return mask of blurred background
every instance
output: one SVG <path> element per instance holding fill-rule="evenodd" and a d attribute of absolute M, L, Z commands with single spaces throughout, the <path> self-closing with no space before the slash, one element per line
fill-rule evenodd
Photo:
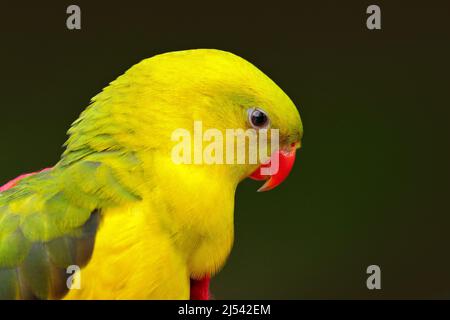
<path fill-rule="evenodd" d="M 1 63 L 0 96 L 0 184 L 24 172 L 34 171 L 57 163 L 70 124 L 88 104 L 90 98 L 136 62 L 159 53 L 192 48 L 215 48 L 233 52 L 252 62 L 279 84 L 297 105 L 303 120 L 305 133 L 302 147 L 292 174 L 282 186 L 268 193 L 255 193 L 260 183 L 253 181 L 244 181 L 237 192 L 235 216 L 236 232 L 235 246 L 226 266 L 212 281 L 212 292 L 217 299 L 402 298 L 450 298 L 450 173 L 449 164 L 450 110 L 449 99 L 450 13 L 449 4 L 428 2 L 426 7 L 409 1 L 338 1 L 244 2 L 171 2 L 166 5 L 149 1 L 130 2 L 59 1 L 58 5 L 39 1 L 27 5 L 5 0 L 0 15 Z M 72 32 L 66 28 L 66 9 L 72 3 L 81 7 L 82 30 Z M 371 31 L 366 28 L 366 7 L 377 3 L 381 8 L 382 30 Z M 368 290 L 366 268 L 373 263 L 381 267 L 381 290 Z"/>

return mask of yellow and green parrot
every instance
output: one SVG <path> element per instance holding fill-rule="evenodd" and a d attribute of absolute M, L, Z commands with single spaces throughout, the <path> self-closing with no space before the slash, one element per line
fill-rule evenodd
<path fill-rule="evenodd" d="M 65 151 L 55 166 L 33 174 L 22 175 L 0 188 L 0 299 L 209 299 L 209 280 L 225 263 L 233 244 L 233 216 L 235 192 L 239 182 L 248 177 L 267 180 L 261 191 L 268 190 L 283 182 L 292 167 L 303 133 L 301 119 L 293 102 L 275 83 L 249 62 L 231 53 L 212 49 L 199 49 L 166 53 L 141 61 L 119 77 L 92 99 L 91 104 L 71 126 Z M 204 130 L 211 128 L 224 132 L 228 129 L 255 129 L 258 134 L 264 129 L 270 131 L 276 128 L 279 132 L 279 148 L 271 153 L 269 162 L 223 164 L 219 163 L 181 164 L 173 162 L 173 132 L 182 127 L 193 133 L 195 121 L 201 121 Z M 270 175 L 260 173 L 278 156 L 279 170 Z M 70 270 L 77 270 L 72 279 Z"/>

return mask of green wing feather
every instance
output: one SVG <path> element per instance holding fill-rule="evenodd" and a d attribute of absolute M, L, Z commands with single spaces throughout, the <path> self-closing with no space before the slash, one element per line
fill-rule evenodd
<path fill-rule="evenodd" d="M 127 168 L 134 167 L 133 159 L 128 156 L 113 154 L 107 152 L 96 154 L 68 164 L 60 163 L 54 169 L 25 178 L 12 188 L 0 193 L 0 299 L 55 299 L 63 297 L 68 290 L 66 282 L 69 275 L 65 271 L 69 265 L 83 266 L 89 261 L 95 242 L 95 235 L 101 219 L 101 209 L 125 202 L 140 200 L 139 196 L 119 179 L 115 171 L 106 159 L 115 159 L 115 164 Z"/>

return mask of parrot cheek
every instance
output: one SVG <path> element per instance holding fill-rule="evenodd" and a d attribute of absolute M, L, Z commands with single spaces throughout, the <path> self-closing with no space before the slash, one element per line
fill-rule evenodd
<path fill-rule="evenodd" d="M 276 187 L 280 184 L 287 178 L 291 171 L 293 167 L 295 161 L 296 151 L 296 146 L 292 146 L 288 151 L 281 150 L 281 151 L 274 152 L 267 163 L 263 164 L 248 177 L 254 180 L 267 180 L 262 187 L 258 189 L 258 192 L 268 191 Z"/>

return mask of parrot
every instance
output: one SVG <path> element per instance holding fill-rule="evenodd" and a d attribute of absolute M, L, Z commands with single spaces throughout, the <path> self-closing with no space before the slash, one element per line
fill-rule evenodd
<path fill-rule="evenodd" d="M 234 213 L 236 188 L 246 178 L 265 181 L 259 192 L 275 188 L 289 175 L 303 136 L 303 126 L 297 107 L 284 91 L 252 63 L 230 52 L 214 49 L 189 49 L 158 54 L 137 63 L 95 95 L 76 121 L 70 127 L 62 155 L 56 165 L 37 172 L 20 176 L 0 188 L 0 299 L 102 299 L 202 300 L 211 299 L 210 279 L 222 269 L 230 254 L 234 240 Z M 214 128 L 220 132 L 233 128 L 245 130 L 254 129 L 257 135 L 277 129 L 279 134 L 279 149 L 269 150 L 268 159 L 254 163 L 173 163 L 173 131 L 183 127 L 192 133 L 194 121 L 201 121 L 204 128 Z M 261 172 L 274 161 L 279 161 L 278 170 L 269 174 Z"/>

